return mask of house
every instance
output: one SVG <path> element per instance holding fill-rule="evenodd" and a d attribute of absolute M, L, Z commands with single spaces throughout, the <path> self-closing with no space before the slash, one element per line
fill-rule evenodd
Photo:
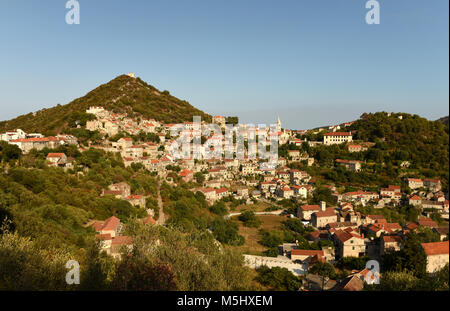
<path fill-rule="evenodd" d="M 323 240 L 329 240 L 329 234 L 327 230 L 318 230 L 311 232 L 307 237 L 308 240 L 313 242 L 317 242 Z"/>
<path fill-rule="evenodd" d="M 306 186 L 302 186 L 295 185 L 291 186 L 291 188 L 294 192 L 294 195 L 306 199 L 308 194 L 308 187 Z"/>
<path fill-rule="evenodd" d="M 381 256 L 389 252 L 393 252 L 402 250 L 401 249 L 403 240 L 401 236 L 399 235 L 385 235 L 381 238 L 380 243 L 380 256 Z"/>
<path fill-rule="evenodd" d="M 264 181 L 266 182 L 261 182 L 259 185 L 260 190 L 263 192 L 270 191 L 271 187 L 273 190 L 276 186 L 276 182 L 272 181 Z"/>
<path fill-rule="evenodd" d="M 249 163 L 242 166 L 242 174 L 245 175 L 250 175 L 254 174 L 258 167 L 250 163 Z"/>
<path fill-rule="evenodd" d="M 131 194 L 131 187 L 125 182 L 119 182 L 121 183 L 112 184 L 108 186 L 108 189 L 115 192 L 119 193 L 122 198 L 125 198 L 130 196 Z M 113 194 L 111 193 L 106 193 L 106 191 L 103 191 L 105 195 L 106 194 Z"/>
<path fill-rule="evenodd" d="M 367 234 L 372 234 L 376 236 L 376 237 L 380 237 L 383 233 L 387 233 L 390 234 L 401 231 L 402 227 L 397 223 L 389 223 L 382 221 L 384 222 L 379 222 L 367 225 L 365 228 Z"/>
<path fill-rule="evenodd" d="M 319 212 L 321 209 L 319 205 L 304 205 L 297 208 L 297 217 L 304 220 L 311 220 L 311 215 L 316 212 Z"/>
<path fill-rule="evenodd" d="M 277 174 L 277 178 L 278 178 L 285 181 L 285 182 L 289 182 L 291 174 L 289 173 L 291 172 L 285 171 L 278 171 Z"/>
<path fill-rule="evenodd" d="M 131 166 L 130 165 L 135 162 L 135 159 L 131 157 L 123 157 L 123 160 L 125 167 Z"/>
<path fill-rule="evenodd" d="M 103 250 L 107 252 L 108 254 L 110 251 L 110 250 L 112 243 L 112 239 L 113 239 L 110 234 L 98 234 L 95 236 L 99 241 L 100 239 L 100 244 L 101 250 Z"/>
<path fill-rule="evenodd" d="M 362 147 L 364 146 L 351 144 L 349 145 L 348 146 L 348 151 L 352 153 L 353 152 L 357 152 L 366 151 L 367 149 L 367 147 Z"/>
<path fill-rule="evenodd" d="M 434 210 L 442 213 L 444 209 L 444 205 L 443 202 L 434 201 L 428 200 L 422 200 L 422 202 L 421 204 L 423 209 L 426 210 Z"/>
<path fill-rule="evenodd" d="M 408 200 L 408 204 L 411 205 L 416 206 L 421 205 L 422 201 L 422 200 L 419 196 L 415 195 L 412 195 Z"/>
<path fill-rule="evenodd" d="M 120 251 L 124 248 L 128 249 L 128 250 L 132 249 L 133 244 L 132 239 L 130 236 L 117 236 L 111 240 L 111 254 L 115 257 L 119 257 L 120 255 Z"/>
<path fill-rule="evenodd" d="M 401 195 L 401 187 L 396 185 L 389 185 L 388 188 L 382 188 L 379 195 L 389 197 L 393 197 L 397 195 Z"/>
<path fill-rule="evenodd" d="M 91 225 L 98 233 L 104 235 L 108 234 L 113 238 L 120 233 L 122 226 L 120 221 L 117 217 L 113 216 L 103 221 L 94 221 Z"/>
<path fill-rule="evenodd" d="M 144 146 L 142 145 L 134 145 L 130 147 L 128 147 L 121 152 L 122 156 L 125 157 L 138 158 L 143 157 L 144 150 Z"/>
<path fill-rule="evenodd" d="M 425 185 L 423 185 L 423 181 L 421 179 L 413 178 L 409 178 L 407 179 L 408 187 L 411 189 L 416 189 L 421 188 Z"/>
<path fill-rule="evenodd" d="M 335 208 L 327 208 L 326 210 L 322 209 L 321 211 L 313 213 L 311 216 L 311 221 L 313 226 L 317 228 L 325 228 L 327 224 L 335 222 L 337 222 L 337 215 L 334 209 Z"/>
<path fill-rule="evenodd" d="M 292 249 L 290 253 L 291 259 L 292 261 L 296 261 L 298 260 L 302 262 L 309 261 L 314 257 L 316 257 L 320 260 L 324 260 L 324 251 L 322 250 L 310 250 L 296 249 Z"/>
<path fill-rule="evenodd" d="M 372 200 L 377 199 L 379 198 L 379 194 L 375 192 L 365 192 L 360 190 L 358 191 L 349 192 L 342 194 L 342 200 L 347 201 L 353 201 L 362 200 L 366 202 Z"/>
<path fill-rule="evenodd" d="M 298 150 L 288 150 L 288 156 L 294 160 L 299 159 L 300 157 L 300 151 Z"/>
<path fill-rule="evenodd" d="M 199 190 L 205 197 L 207 201 L 215 201 L 216 199 L 216 190 L 213 188 L 203 188 Z"/>
<path fill-rule="evenodd" d="M 49 153 L 47 156 L 46 160 L 49 166 L 58 167 L 62 167 L 69 168 L 73 167 L 72 162 L 64 153 Z"/>
<path fill-rule="evenodd" d="M 366 255 L 366 245 L 364 240 L 364 236 L 359 235 L 356 231 L 344 230 L 336 230 L 334 234 L 334 239 L 336 243 L 336 253 L 340 258 L 345 257 L 358 257 Z"/>
<path fill-rule="evenodd" d="M 183 169 L 185 170 L 180 171 L 178 175 L 186 182 L 188 182 L 192 180 L 194 175 L 193 171 L 192 171 L 188 169 Z"/>
<path fill-rule="evenodd" d="M 146 200 L 144 196 L 140 195 L 131 195 L 126 198 L 126 200 L 129 202 L 134 206 L 138 206 L 144 208 L 146 204 Z"/>
<path fill-rule="evenodd" d="M 248 188 L 242 187 L 241 187 L 237 189 L 237 195 L 241 198 L 247 198 L 249 197 L 249 193 Z"/>
<path fill-rule="evenodd" d="M 419 217 L 418 224 L 418 225 L 427 227 L 433 229 L 433 228 L 437 228 L 439 227 L 437 223 L 433 220 L 429 218 L 423 217 Z"/>
<path fill-rule="evenodd" d="M 443 268 L 447 264 L 449 264 L 449 241 L 440 242 L 422 243 L 421 245 L 425 252 L 427 259 L 427 263 L 426 270 L 428 273 L 432 273 L 438 271 Z"/>
<path fill-rule="evenodd" d="M 349 132 L 333 132 L 331 133 L 325 133 L 323 137 L 323 144 L 326 145 L 339 144 L 349 142 L 353 141 L 352 140 L 352 134 Z"/>
<path fill-rule="evenodd" d="M 9 141 L 10 144 L 17 145 L 24 153 L 28 153 L 32 149 L 41 150 L 46 147 L 50 149 L 57 148 L 59 146 L 69 144 L 69 140 L 67 141 L 62 137 L 40 137 L 38 138 L 21 138 Z M 71 137 L 70 142 L 74 141 Z"/>
<path fill-rule="evenodd" d="M 436 227 L 438 228 L 433 228 L 433 231 L 439 234 L 441 242 L 442 241 L 449 237 L 449 226 L 447 225 L 448 226 Z"/>
<path fill-rule="evenodd" d="M 230 195 L 230 193 L 227 188 L 223 187 L 223 188 L 216 189 L 215 192 L 216 199 L 220 200 L 221 199 Z"/>
<path fill-rule="evenodd" d="M 348 160 L 336 159 L 336 164 L 342 165 L 346 167 L 349 170 L 355 172 L 357 172 L 361 170 L 361 163 L 360 161 L 352 160 Z"/>
<path fill-rule="evenodd" d="M 290 187 L 286 186 L 278 189 L 278 195 L 283 198 L 286 199 L 290 199 L 294 194 L 294 192 Z"/>
<path fill-rule="evenodd" d="M 361 291 L 364 287 L 364 282 L 359 275 L 355 274 L 348 276 L 336 285 L 332 290 L 335 291 Z"/>
<path fill-rule="evenodd" d="M 0 141 L 6 141 L 8 142 L 12 140 L 22 139 L 27 137 L 26 133 L 22 130 L 21 129 L 17 129 L 13 131 L 8 131 L 2 134 L 0 134 Z"/>
<path fill-rule="evenodd" d="M 441 189 L 441 183 L 439 179 L 424 179 L 423 182 L 423 186 L 427 188 L 429 190 L 434 192 L 442 190 Z"/>
<path fill-rule="evenodd" d="M 367 215 L 365 218 L 365 222 L 366 224 L 379 223 L 385 223 L 387 222 L 384 216 L 382 215 Z"/>
<path fill-rule="evenodd" d="M 358 224 L 356 222 L 346 221 L 338 221 L 340 222 L 329 223 L 326 225 L 326 229 L 333 232 L 340 229 L 342 230 L 351 229 L 356 229 L 358 228 Z"/>
<path fill-rule="evenodd" d="M 131 138 L 127 137 L 123 137 L 118 140 L 118 141 L 114 143 L 114 141 L 112 144 L 113 148 L 117 149 L 118 150 L 125 150 L 133 145 L 133 141 Z"/>

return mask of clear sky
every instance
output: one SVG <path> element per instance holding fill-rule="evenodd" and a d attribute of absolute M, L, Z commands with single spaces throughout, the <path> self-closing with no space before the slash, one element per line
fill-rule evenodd
<path fill-rule="evenodd" d="M 304 129 L 356 119 L 364 112 L 387 111 L 416 113 L 433 120 L 448 114 L 449 88 L 448 0 L 380 0 L 381 25 L 365 24 L 366 0 L 153 0 L 78 0 L 81 7 L 81 25 L 65 24 L 66 0 L 0 0 L 0 121 L 61 103 L 65 104 L 123 73 L 134 72 L 145 81 L 162 90 L 167 89 L 174 95 L 211 114 L 238 115 L 241 122 L 274 123 L 278 114 L 286 128 Z"/>

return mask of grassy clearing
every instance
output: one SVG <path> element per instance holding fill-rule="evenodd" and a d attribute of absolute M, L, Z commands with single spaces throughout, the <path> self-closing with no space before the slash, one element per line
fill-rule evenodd
<path fill-rule="evenodd" d="M 239 234 L 245 237 L 245 244 L 236 248 L 246 254 L 261 255 L 267 248 L 259 243 L 261 236 L 258 230 L 263 229 L 269 231 L 277 230 L 281 229 L 282 224 L 287 218 L 286 216 L 270 215 L 256 215 L 261 221 L 261 226 L 258 228 L 251 228 L 243 226 L 241 221 L 240 223 L 237 216 L 232 219 L 236 220 L 239 225 Z"/>

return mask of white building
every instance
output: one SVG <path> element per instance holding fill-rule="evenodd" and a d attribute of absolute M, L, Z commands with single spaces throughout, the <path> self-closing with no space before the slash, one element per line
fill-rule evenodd
<path fill-rule="evenodd" d="M 333 133 L 328 133 L 324 134 L 323 139 L 323 143 L 324 145 L 341 144 L 347 142 L 351 142 L 352 140 L 352 134 L 349 132 L 331 132 Z"/>
<path fill-rule="evenodd" d="M 0 141 L 6 141 L 8 142 L 12 140 L 18 140 L 16 139 L 26 138 L 26 134 L 23 130 L 19 129 L 17 129 L 13 131 L 8 131 L 2 134 L 0 134 Z"/>

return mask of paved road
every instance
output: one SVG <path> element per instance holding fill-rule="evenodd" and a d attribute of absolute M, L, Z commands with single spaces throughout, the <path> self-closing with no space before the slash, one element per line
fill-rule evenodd
<path fill-rule="evenodd" d="M 164 225 L 166 220 L 165 221 L 165 216 L 163 210 L 163 204 L 162 199 L 160 193 L 160 186 L 158 183 L 157 192 L 157 199 L 159 210 L 159 216 L 157 222 L 157 224 L 162 225 Z"/>
<path fill-rule="evenodd" d="M 257 215 L 280 215 L 284 210 L 283 208 L 282 210 L 270 211 L 255 212 L 254 214 Z M 243 213 L 241 212 L 234 212 L 236 213 L 231 213 L 224 216 L 226 218 L 228 218 L 240 215 Z"/>

